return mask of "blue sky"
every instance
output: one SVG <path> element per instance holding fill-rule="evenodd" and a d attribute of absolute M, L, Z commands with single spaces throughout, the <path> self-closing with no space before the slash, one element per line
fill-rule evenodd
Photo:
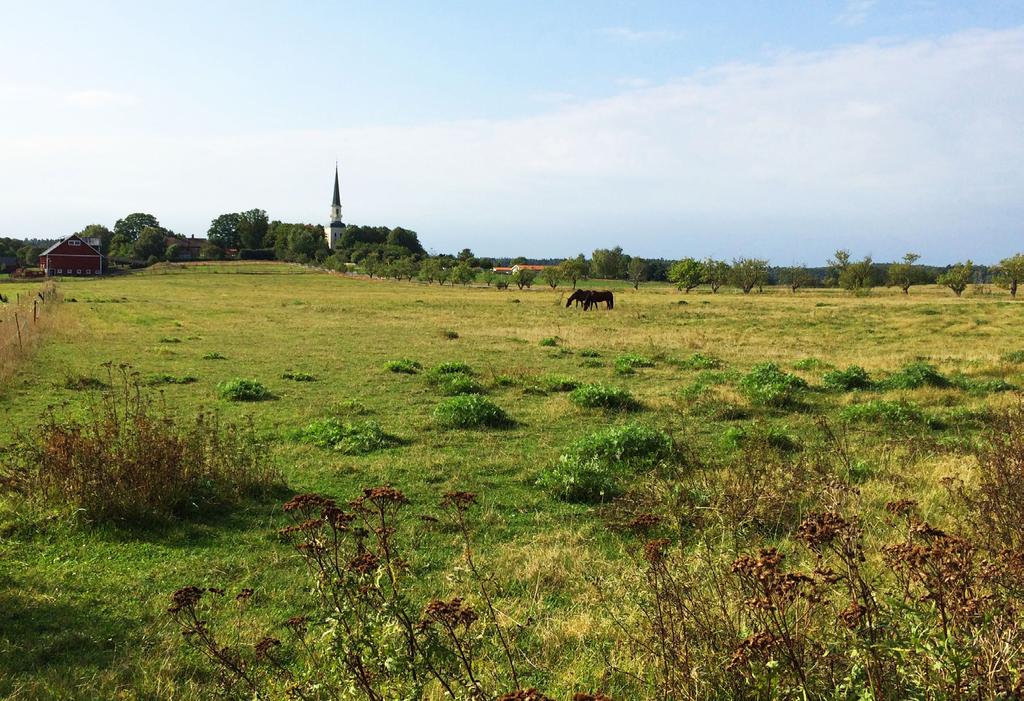
<path fill-rule="evenodd" d="M 0 236 L 55 236 L 139 210 L 150 211 L 175 231 L 200 235 L 218 213 L 259 206 L 283 221 L 324 221 L 335 159 L 340 160 L 346 222 L 410 226 L 435 251 L 470 247 L 479 254 L 557 256 L 618 244 L 633 254 L 662 257 L 759 255 L 778 263 L 820 263 L 838 247 L 891 260 L 912 249 L 936 264 L 969 257 L 988 263 L 1024 247 L 1024 2 L 849 2 L 620 3 L 580 2 L 423 3 L 235 2 L 0 4 Z"/>

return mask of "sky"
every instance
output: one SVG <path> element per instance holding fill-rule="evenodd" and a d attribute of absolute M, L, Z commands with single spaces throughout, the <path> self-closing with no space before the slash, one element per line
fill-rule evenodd
<path fill-rule="evenodd" d="M 477 255 L 559 257 L 616 245 L 646 258 L 763 256 L 776 264 L 821 264 L 837 247 L 884 262 L 915 250 L 925 263 L 992 262 L 1024 249 L 1024 1 L 961 2 L 880 0 L 737 2 L 510 2 L 232 2 L 14 2 L 0 3 L 0 236 L 53 238 L 136 211 L 151 212 L 175 232 L 204 236 L 213 217 L 257 206 L 282 221 L 324 223 L 328 218 L 335 162 L 339 164 L 345 222 L 414 228 L 429 251 L 454 252 L 469 246 Z"/>

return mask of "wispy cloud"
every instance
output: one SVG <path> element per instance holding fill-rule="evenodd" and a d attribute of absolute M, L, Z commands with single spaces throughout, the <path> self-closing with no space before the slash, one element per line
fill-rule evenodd
<path fill-rule="evenodd" d="M 132 96 L 108 90 L 94 89 L 89 89 L 71 92 L 64 96 L 68 103 L 81 107 L 94 108 L 115 106 L 122 107 L 136 104 L 137 100 Z"/>
<path fill-rule="evenodd" d="M 614 40 L 628 43 L 661 42 L 675 40 L 681 38 L 681 34 L 677 32 L 669 30 L 639 30 L 622 26 L 615 27 L 607 27 L 596 30 L 597 34 Z"/>
<path fill-rule="evenodd" d="M 639 255 L 757 255 L 782 260 L 822 261 L 839 245 L 889 260 L 914 249 L 936 264 L 969 257 L 989 262 L 1018 248 L 1024 214 L 1024 93 L 1007 87 L 1024 83 L 1024 28 L 969 31 L 932 40 L 858 44 L 824 52 L 784 54 L 757 63 L 727 64 L 668 83 L 624 90 L 612 97 L 541 106 L 533 117 L 402 126 L 225 134 L 124 130 L 100 122 L 87 131 L 0 131 L 0 228 L 16 232 L 18 224 L 57 214 L 49 195 L 56 172 L 81 204 L 78 218 L 114 221 L 128 207 L 154 211 L 173 229 L 200 234 L 217 213 L 259 206 L 286 221 L 322 221 L 336 154 L 341 157 L 343 199 L 351 221 L 415 227 L 435 249 L 452 250 L 468 245 L 481 254 L 560 255 L 620 243 Z M 81 164 L 81 172 L 69 172 L 66 164 Z"/>
<path fill-rule="evenodd" d="M 877 0 L 847 0 L 846 4 L 842 12 L 835 18 L 835 22 L 844 26 L 853 27 L 862 25 L 866 20 L 870 12 L 877 3 Z"/>

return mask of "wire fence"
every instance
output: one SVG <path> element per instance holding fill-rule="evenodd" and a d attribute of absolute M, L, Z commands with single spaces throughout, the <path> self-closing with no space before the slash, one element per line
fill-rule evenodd
<path fill-rule="evenodd" d="M 55 283 L 47 282 L 34 291 L 23 291 L 6 296 L 0 287 L 0 377 L 6 377 L 13 368 L 30 353 L 43 333 L 52 326 L 51 322 L 57 309 L 64 300 Z"/>

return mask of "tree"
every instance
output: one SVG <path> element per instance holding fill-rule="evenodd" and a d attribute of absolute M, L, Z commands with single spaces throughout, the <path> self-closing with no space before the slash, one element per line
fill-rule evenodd
<path fill-rule="evenodd" d="M 548 266 L 542 271 L 541 276 L 545 283 L 546 283 L 553 289 L 557 288 L 557 287 L 561 281 L 561 272 L 559 266 Z"/>
<path fill-rule="evenodd" d="M 462 249 L 456 257 L 459 261 L 469 263 L 475 260 L 475 256 L 469 247 Z"/>
<path fill-rule="evenodd" d="M 887 272 L 888 278 L 888 284 L 900 287 L 904 294 L 909 294 L 909 288 L 920 280 L 921 277 L 919 269 L 915 264 L 920 257 L 917 253 L 907 252 L 900 263 L 895 263 L 890 265 Z"/>
<path fill-rule="evenodd" d="M 591 274 L 595 277 L 609 279 L 622 279 L 626 276 L 627 266 L 627 261 L 621 245 L 611 249 L 598 249 L 593 252 L 591 258 Z"/>
<path fill-rule="evenodd" d="M 418 273 L 418 279 L 429 284 L 436 280 L 441 272 L 441 267 L 437 259 L 429 258 L 431 259 L 424 260 L 420 266 Z"/>
<path fill-rule="evenodd" d="M 842 272 L 850 265 L 850 254 L 848 250 L 844 249 L 839 249 L 827 263 L 829 269 L 826 275 L 826 282 L 831 285 L 836 286 L 840 284 L 840 279 Z"/>
<path fill-rule="evenodd" d="M 703 270 L 703 282 L 710 286 L 712 293 L 716 293 L 721 286 L 729 281 L 731 274 L 731 267 L 727 262 L 716 260 L 711 258 L 707 258 L 702 262 Z"/>
<path fill-rule="evenodd" d="M 874 284 L 873 262 L 870 256 L 866 256 L 863 260 L 856 262 L 852 261 L 849 251 L 842 249 L 835 252 L 833 259 L 828 260 L 829 271 L 828 281 L 850 291 L 857 293 L 870 291 Z"/>
<path fill-rule="evenodd" d="M 796 265 L 785 268 L 780 271 L 780 283 L 787 285 L 794 294 L 799 288 L 808 286 L 814 283 L 815 279 L 810 273 L 804 265 Z"/>
<path fill-rule="evenodd" d="M 37 246 L 26 244 L 17 249 L 15 253 L 19 266 L 24 267 L 36 267 L 39 263 L 39 257 L 43 249 Z"/>
<path fill-rule="evenodd" d="M 361 262 L 361 266 L 364 273 L 371 279 L 376 275 L 380 275 L 381 266 L 381 262 L 378 254 L 372 253 L 363 258 Z"/>
<path fill-rule="evenodd" d="M 133 254 L 136 259 L 148 259 L 155 258 L 159 259 L 165 256 L 167 249 L 166 239 L 168 233 L 160 227 L 147 227 L 142 230 L 132 246 Z"/>
<path fill-rule="evenodd" d="M 573 289 L 576 289 L 578 279 L 585 279 L 588 273 L 588 266 L 585 258 L 582 253 L 575 258 L 566 259 L 559 264 L 561 275 L 572 282 Z"/>
<path fill-rule="evenodd" d="M 969 259 L 963 263 L 958 263 L 948 268 L 945 273 L 938 276 L 937 280 L 937 284 L 948 287 L 959 297 L 971 282 L 974 272 L 973 262 Z"/>
<path fill-rule="evenodd" d="M 269 228 L 269 222 L 265 211 L 260 209 L 252 209 L 238 214 L 237 231 L 241 248 L 258 249 L 265 247 L 265 241 Z"/>
<path fill-rule="evenodd" d="M 497 275 L 494 271 L 489 268 L 485 268 L 482 273 L 481 277 L 483 281 L 489 288 L 495 281 Z"/>
<path fill-rule="evenodd" d="M 648 266 L 646 261 L 638 257 L 633 257 L 630 261 L 627 270 L 627 278 L 632 284 L 635 290 L 639 287 L 640 283 L 648 279 Z"/>
<path fill-rule="evenodd" d="M 511 279 L 518 287 L 521 291 L 524 287 L 529 288 L 531 287 L 536 277 L 536 273 L 531 270 L 519 269 L 512 274 Z"/>
<path fill-rule="evenodd" d="M 115 233 L 105 226 L 100 224 L 89 224 L 76 234 L 82 238 L 98 238 L 100 241 L 100 250 L 103 255 L 109 255 L 111 242 Z"/>
<path fill-rule="evenodd" d="M 241 247 L 241 243 L 238 232 L 239 215 L 236 213 L 226 213 L 220 215 L 213 220 L 207 232 L 208 240 L 218 245 L 223 249 L 227 249 L 232 248 L 236 249 Z"/>
<path fill-rule="evenodd" d="M 762 259 L 748 258 L 741 258 L 733 260 L 732 271 L 732 279 L 735 285 L 741 289 L 747 295 L 755 286 L 760 287 L 767 281 L 768 273 L 768 262 Z"/>
<path fill-rule="evenodd" d="M 704 280 L 705 273 L 704 264 L 692 258 L 684 258 L 671 266 L 668 273 L 668 279 L 676 285 L 678 289 L 683 290 L 687 293 L 701 284 Z"/>
<path fill-rule="evenodd" d="M 453 284 L 458 283 L 464 286 L 475 280 L 475 272 L 465 260 L 454 267 L 452 274 Z"/>
<path fill-rule="evenodd" d="M 1024 282 L 1024 253 L 1020 253 L 1002 260 L 999 264 L 997 269 L 996 276 L 997 282 L 1008 289 L 1012 297 L 1015 299 L 1019 283 Z"/>
<path fill-rule="evenodd" d="M 404 278 L 411 281 L 417 272 L 417 267 L 415 261 L 410 257 L 403 257 L 394 262 L 394 273 L 397 279 L 401 279 Z"/>
<path fill-rule="evenodd" d="M 123 218 L 116 221 L 114 227 L 113 233 L 122 237 L 129 243 L 134 243 L 141 235 L 144 229 L 149 228 L 160 228 L 159 222 L 155 216 L 147 213 L 132 213 Z"/>
<path fill-rule="evenodd" d="M 435 272 L 435 277 L 441 287 L 452 278 L 452 268 L 445 265 L 440 261 L 438 261 L 437 268 Z"/>
<path fill-rule="evenodd" d="M 172 243 L 165 248 L 164 259 L 168 261 L 176 261 L 181 257 L 184 250 L 181 244 L 177 243 Z"/>

